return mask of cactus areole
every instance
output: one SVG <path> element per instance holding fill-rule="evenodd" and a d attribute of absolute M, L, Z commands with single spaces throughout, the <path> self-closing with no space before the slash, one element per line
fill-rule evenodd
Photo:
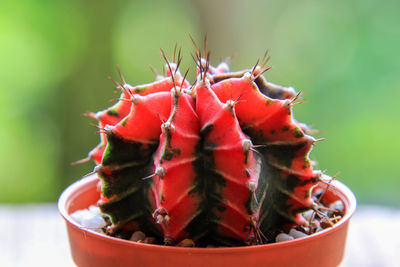
<path fill-rule="evenodd" d="M 151 83 L 137 86 L 128 85 L 121 74 L 122 83 L 115 82 L 122 93 L 118 103 L 103 111 L 87 114 L 99 121 L 101 143 L 88 154 L 97 165 L 94 170 L 101 179 L 101 198 L 98 203 L 102 211 L 110 217 L 111 225 L 107 230 L 108 234 L 113 235 L 128 225 L 135 225 L 144 232 L 155 236 L 169 246 L 189 237 L 198 244 L 217 244 L 230 245 L 261 244 L 267 242 L 267 234 L 287 226 L 305 223 L 299 213 L 314 206 L 309 192 L 320 179 L 321 173 L 313 170 L 308 154 L 316 140 L 307 134 L 307 127 L 293 118 L 292 108 L 298 96 L 293 88 L 278 86 L 267 81 L 262 74 L 269 68 L 264 68 L 265 62 L 250 69 L 238 72 L 229 72 L 227 64 L 222 63 L 216 67 L 210 66 L 208 59 L 202 58 L 200 51 L 196 49 L 197 80 L 190 84 L 178 69 L 181 58 L 169 62 L 163 53 L 164 58 L 167 62 L 165 76 L 157 75 L 157 80 Z"/>

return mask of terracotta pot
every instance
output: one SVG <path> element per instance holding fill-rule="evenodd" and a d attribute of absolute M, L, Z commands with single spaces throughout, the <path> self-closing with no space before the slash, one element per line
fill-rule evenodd
<path fill-rule="evenodd" d="M 324 198 L 329 202 L 340 199 L 344 202 L 345 216 L 333 227 L 303 238 L 278 243 L 245 247 L 219 248 L 194 248 L 172 247 L 138 243 L 106 236 L 83 228 L 73 221 L 69 214 L 77 210 L 86 208 L 95 203 L 99 198 L 99 194 L 96 189 L 98 179 L 95 175 L 80 180 L 67 188 L 62 194 L 58 202 L 59 209 L 66 222 L 72 256 L 75 263 L 79 266 L 114 267 L 119 266 L 161 266 L 165 267 L 172 266 L 227 266 L 231 267 L 238 266 L 244 267 L 257 266 L 336 266 L 340 264 L 343 258 L 346 238 L 349 221 L 355 210 L 356 200 L 352 192 L 343 184 L 334 180 Z"/>

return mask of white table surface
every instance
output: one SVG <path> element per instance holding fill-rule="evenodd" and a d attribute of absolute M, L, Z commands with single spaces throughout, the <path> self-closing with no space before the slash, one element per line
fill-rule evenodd
<path fill-rule="evenodd" d="M 49 204 L 9 205 L 0 205 L 0 266 L 8 267 L 21 266 L 50 266 L 61 267 L 74 265 L 69 253 L 69 246 L 64 222 L 59 214 L 55 203 Z M 342 266 L 349 267 L 357 266 L 370 267 L 400 266 L 399 256 L 400 252 L 400 211 L 384 207 L 370 206 L 360 206 L 352 219 L 348 235 L 345 257 Z"/>

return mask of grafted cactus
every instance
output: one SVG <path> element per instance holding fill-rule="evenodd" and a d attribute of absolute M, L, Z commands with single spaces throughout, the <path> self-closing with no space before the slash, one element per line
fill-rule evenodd
<path fill-rule="evenodd" d="M 250 69 L 238 72 L 229 72 L 226 62 L 214 68 L 197 52 L 197 79 L 192 85 L 178 72 L 180 57 L 176 63 L 167 61 L 167 72 L 165 77 L 158 76 L 156 82 L 131 87 L 122 76 L 122 83 L 115 82 L 122 91 L 119 102 L 104 111 L 87 114 L 99 121 L 101 143 L 88 154 L 97 164 L 95 171 L 101 179 L 101 198 L 98 203 L 102 211 L 110 217 L 112 223 L 107 232 L 112 235 L 127 225 L 137 227 L 149 234 L 157 236 L 167 244 L 177 243 L 189 237 L 199 244 L 217 243 L 222 244 L 252 244 L 266 242 L 264 234 L 290 225 L 303 223 L 299 213 L 314 206 L 309 192 L 319 179 L 321 172 L 313 170 L 308 155 L 316 140 L 307 134 L 307 125 L 296 122 L 292 115 L 292 107 L 298 96 L 293 88 L 287 88 L 270 83 L 263 77 L 265 62 Z"/>

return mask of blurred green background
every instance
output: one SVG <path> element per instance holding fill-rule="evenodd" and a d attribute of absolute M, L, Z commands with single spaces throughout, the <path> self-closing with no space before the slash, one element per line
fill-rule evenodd
<path fill-rule="evenodd" d="M 0 141 L 1 187 L 0 202 L 35 202 L 54 201 L 66 186 L 92 170 L 93 163 L 71 167 L 70 163 L 84 157 L 99 141 L 89 119 L 80 116 L 87 111 L 98 111 L 112 104 L 108 100 L 117 97 L 107 76 L 117 77 L 116 67 L 118 63 L 130 84 L 138 84 L 152 81 L 154 77 L 149 68 L 149 63 L 161 71 L 163 62 L 158 49 L 163 48 L 170 55 L 175 43 L 183 47 L 184 65 L 194 67 L 190 54 L 193 50 L 188 33 L 200 42 L 207 32 L 212 55 L 210 60 L 213 64 L 230 55 L 237 54 L 231 65 L 232 70 L 251 67 L 268 47 L 272 55 L 270 63 L 274 68 L 266 73 L 266 77 L 272 82 L 295 87 L 303 92 L 307 102 L 295 107 L 296 118 L 322 131 L 316 136 L 327 140 L 317 144 L 311 156 L 318 161 L 318 169 L 326 169 L 331 176 L 340 171 L 339 179 L 352 188 L 361 204 L 374 203 L 400 207 L 400 172 L 399 167 L 400 103 L 400 44 L 399 1 L 346 0 L 328 1 L 285 0 L 281 1 L 200 1 L 96 1 L 92 0 L 48 1 L 23 0 L 2 2 L 0 10 Z"/>

